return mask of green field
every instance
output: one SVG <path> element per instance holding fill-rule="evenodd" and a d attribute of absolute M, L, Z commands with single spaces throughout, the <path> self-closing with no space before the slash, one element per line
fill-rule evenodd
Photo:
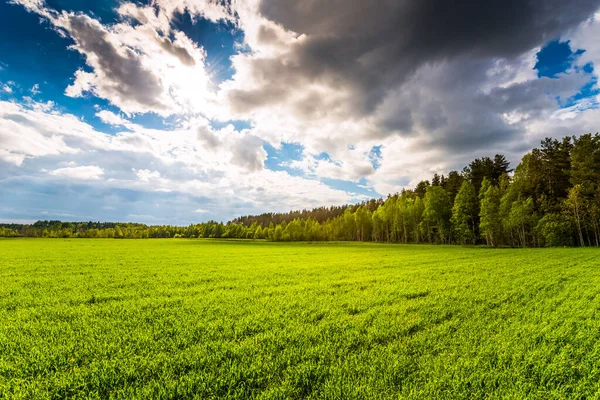
<path fill-rule="evenodd" d="M 412 398 L 600 398 L 600 249 L 492 249 L 410 245 L 273 243 L 232 241 L 166 240 L 0 239 L 0 398 L 140 398 L 255 398 L 274 399 L 297 398 L 358 399 Z"/>

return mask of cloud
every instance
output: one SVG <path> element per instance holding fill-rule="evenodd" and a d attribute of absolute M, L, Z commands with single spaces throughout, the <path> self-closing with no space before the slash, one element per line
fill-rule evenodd
<path fill-rule="evenodd" d="M 107 98 L 128 111 L 134 111 L 133 106 L 128 103 L 144 106 L 147 110 L 166 106 L 159 100 L 162 89 L 159 78 L 149 69 L 145 68 L 139 56 L 131 49 L 118 47 L 110 40 L 108 31 L 97 21 L 85 15 L 63 14 L 56 21 L 57 25 L 66 30 L 75 42 L 74 48 L 86 56 L 87 63 L 94 69 L 95 73 L 87 73 L 80 70 L 76 76 L 76 82 L 66 90 L 67 95 L 74 97 L 81 96 L 84 91 L 92 91 L 101 97 Z"/>
<path fill-rule="evenodd" d="M 227 94 L 237 111 L 249 112 L 290 99 L 296 103 L 295 112 L 302 113 L 302 104 L 297 101 L 296 88 L 305 87 L 306 94 L 319 87 L 334 92 L 342 92 L 347 109 L 345 113 L 351 118 L 369 113 L 381 103 L 390 89 L 402 85 L 417 69 L 426 64 L 435 64 L 454 57 L 465 55 L 477 58 L 514 58 L 571 28 L 588 18 L 600 5 L 599 1 L 582 1 L 575 5 L 555 0 L 465 1 L 459 4 L 438 2 L 431 0 L 411 0 L 377 3 L 367 3 L 359 0 L 340 2 L 318 0 L 307 3 L 290 0 L 277 1 L 263 0 L 256 5 L 257 11 L 239 10 L 241 28 L 258 34 L 247 37 L 247 43 L 254 52 L 237 56 L 234 60 L 240 85 Z M 277 52 L 261 51 L 264 44 L 263 32 L 273 30 L 273 26 L 292 33 L 293 39 Z M 314 109 L 324 109 L 329 97 L 314 94 L 311 98 Z"/>
<path fill-rule="evenodd" d="M 21 154 L 17 154 L 12 152 L 5 149 L 0 149 L 0 160 L 2 160 L 9 164 L 12 164 L 18 166 L 22 165 L 25 159 L 25 155 Z"/>
<path fill-rule="evenodd" d="M 594 65 L 594 73 L 596 77 L 600 76 L 600 44 L 597 39 L 600 34 L 600 11 L 598 11 L 589 19 L 582 24 L 578 28 L 573 30 L 568 36 L 571 48 L 576 49 L 583 49 L 586 51 L 578 57 L 576 61 L 577 65 L 581 67 L 590 63 Z"/>
<path fill-rule="evenodd" d="M 399 190 L 409 171 L 418 176 L 450 168 L 462 168 L 472 157 L 493 152 L 504 152 L 518 159 L 527 146 L 536 144 L 540 136 L 527 134 L 528 125 L 539 119 L 546 118 L 561 107 L 556 98 L 569 99 L 591 80 L 591 75 L 582 71 L 570 71 L 554 80 L 537 78 L 534 68 L 539 47 L 548 41 L 577 29 L 600 5 L 600 1 L 585 1 L 573 6 L 554 0 L 495 2 L 471 1 L 449 5 L 431 1 L 406 1 L 369 4 L 359 1 L 339 3 L 316 0 L 309 3 L 264 0 L 233 5 L 249 51 L 235 55 L 232 60 L 236 72 L 232 80 L 222 83 L 218 95 L 232 117 L 252 119 L 254 134 L 276 147 L 283 141 L 300 143 L 305 149 L 303 160 L 290 163 L 291 167 L 317 177 L 357 181 L 366 176 L 382 188 Z M 379 161 L 385 167 L 377 174 L 369 157 L 372 147 L 381 145 L 388 148 Z M 317 159 L 323 151 L 330 155 L 331 160 Z"/>
<path fill-rule="evenodd" d="M 116 22 L 107 23 L 89 15 L 54 10 L 41 0 L 12 0 L 47 20 L 56 31 L 73 41 L 72 49 L 85 57 L 86 68 L 78 70 L 66 92 L 70 96 L 94 96 L 108 100 L 118 111 L 98 110 L 96 116 L 117 131 L 114 135 L 103 134 L 68 112 L 59 112 L 54 104 L 27 100 L 19 104 L 0 102 L 0 161 L 35 178 L 41 168 L 56 172 L 58 163 L 74 159 L 81 165 L 98 165 L 109 179 L 97 179 L 88 184 L 96 189 L 131 190 L 158 195 L 202 196 L 225 201 L 214 206 L 243 211 L 299 208 L 360 200 L 359 196 L 324 185 L 324 178 L 360 182 L 382 194 L 391 193 L 438 173 L 459 169 L 475 157 L 504 152 L 514 163 L 544 136 L 587 133 L 598 121 L 592 109 L 598 105 L 597 98 L 579 99 L 577 95 L 585 85 L 594 85 L 599 69 L 582 68 L 589 62 L 600 66 L 600 49 L 594 40 L 598 35 L 600 0 L 585 0 L 573 3 L 556 0 L 439 2 L 428 0 L 368 2 L 356 0 L 338 1 L 249 0 L 245 1 L 183 0 L 154 0 L 149 7 L 125 1 L 119 5 Z M 217 85 L 210 80 L 205 49 L 177 28 L 177 20 L 186 12 L 194 19 L 225 22 L 243 33 L 231 61 L 234 77 Z M 552 79 L 536 77 L 536 54 L 545 43 L 558 38 L 571 41 L 572 50 L 586 49 L 570 69 Z M 294 174 L 266 169 L 265 142 L 278 149 L 284 141 L 303 147 L 302 159 L 279 163 Z M 150 129 L 135 123 L 134 113 L 178 117 L 170 129 Z M 243 119 L 248 122 L 249 129 L 213 128 L 211 123 Z M 380 149 L 374 168 L 373 147 Z M 192 199 L 181 209 L 194 210 Z"/>
<path fill-rule="evenodd" d="M 62 115 L 54 111 L 52 104 L 32 102 L 28 106 L 0 100 L 0 160 L 17 165 L 21 165 L 25 159 L 63 154 L 74 154 L 80 152 L 80 146 L 90 145 L 101 146 L 109 145 L 110 141 L 106 136 L 94 131 L 92 127 L 82 122 L 73 115 Z"/>
<path fill-rule="evenodd" d="M 54 176 L 80 180 L 96 180 L 101 179 L 104 174 L 104 170 L 96 166 L 76 166 L 70 167 L 56 169 L 48 172 L 48 174 Z"/>
<path fill-rule="evenodd" d="M 171 130 L 152 130 L 130 123 L 127 131 L 110 134 L 102 133 L 70 114 L 63 114 L 54 109 L 44 110 L 32 104 L 28 106 L 0 101 L 0 135 L 19 129 L 14 136 L 2 136 L 0 142 L 0 161 L 20 164 L 20 168 L 0 169 L 0 179 L 10 192 L 21 193 L 20 187 L 28 182 L 39 190 L 50 190 L 57 194 L 56 185 L 73 185 L 77 182 L 85 183 L 85 193 L 98 193 L 124 191 L 146 199 L 161 195 L 180 196 L 200 196 L 213 202 L 219 210 L 215 217 L 227 218 L 245 213 L 253 213 L 268 209 L 286 210 L 290 208 L 298 208 L 348 203 L 357 200 L 357 196 L 330 187 L 313 178 L 294 177 L 283 171 L 271 171 L 264 168 L 265 151 L 261 140 L 248 131 L 235 131 L 231 125 L 218 131 L 211 130 L 204 119 L 192 119 Z M 208 146 L 197 137 L 199 131 L 208 132 L 219 140 L 217 147 Z M 101 205 L 116 207 L 115 213 L 123 208 L 119 203 L 130 204 L 128 199 Z M 76 198 L 65 201 L 75 207 Z M 48 177 L 63 178 L 59 181 L 49 181 Z M 42 188 L 51 182 L 53 186 L 47 189 Z M 44 143 L 40 148 L 34 147 L 36 143 Z M 11 125 L 15 121 L 20 123 L 16 126 Z M 58 202 L 60 195 L 54 194 Z"/>
<path fill-rule="evenodd" d="M 127 126 L 132 124 L 129 121 L 114 113 L 106 110 L 101 110 L 96 113 L 96 116 L 101 119 L 101 121 L 110 125 L 117 126 Z"/>
<path fill-rule="evenodd" d="M 204 67 L 205 52 L 182 32 L 172 29 L 169 21 L 164 14 L 155 15 L 152 7 L 144 7 L 125 2 L 118 10 L 124 21 L 105 26 L 96 19 L 84 14 L 64 11 L 60 12 L 48 7 L 44 1 L 14 0 L 13 3 L 24 5 L 27 10 L 38 14 L 50 22 L 60 34 L 74 40 L 71 49 L 83 55 L 90 70 L 79 69 L 75 74 L 75 82 L 64 90 L 67 96 L 79 97 L 89 94 L 108 100 L 127 114 L 152 112 L 164 116 L 178 114 L 185 110 L 194 111 L 198 109 L 208 110 L 209 99 L 215 96 L 209 91 L 210 79 Z"/>
<path fill-rule="evenodd" d="M 139 180 L 143 182 L 149 182 L 153 179 L 159 179 L 161 176 L 159 172 L 157 171 L 151 171 L 147 169 L 136 170 L 134 169 L 135 172 Z"/>
<path fill-rule="evenodd" d="M 248 134 L 243 134 L 243 136 L 237 140 L 233 140 L 233 144 L 230 148 L 232 152 L 231 163 L 252 172 L 258 171 L 264 169 L 264 162 L 267 156 L 267 154 L 263 147 L 261 139 L 256 136 Z"/>

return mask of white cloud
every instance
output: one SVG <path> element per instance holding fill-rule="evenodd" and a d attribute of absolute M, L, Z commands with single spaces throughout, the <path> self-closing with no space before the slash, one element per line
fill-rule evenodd
<path fill-rule="evenodd" d="M 0 102 L 0 160 L 21 165 L 15 176 L 43 177 L 48 176 L 83 180 L 96 189 L 124 189 L 152 193 L 163 193 L 205 197 L 219 203 L 220 207 L 227 208 L 232 204 L 243 203 L 245 212 L 255 212 L 271 209 L 282 211 L 289 209 L 349 203 L 363 198 L 330 187 L 317 180 L 291 176 L 287 172 L 266 170 L 263 165 L 266 154 L 259 139 L 248 131 L 236 132 L 231 125 L 218 131 L 211 130 L 204 119 L 191 119 L 170 131 L 147 129 L 135 124 L 128 125 L 131 130 L 112 135 L 99 132 L 70 114 L 62 114 L 54 109 L 45 111 L 32 105 L 28 107 L 8 102 Z M 215 138 L 215 143 L 208 145 L 199 131 Z"/>
<path fill-rule="evenodd" d="M 39 84 L 34 84 L 30 90 L 30 93 L 33 95 L 37 95 L 41 93 L 40 87 Z"/>
<path fill-rule="evenodd" d="M 2 160 L 8 163 L 8 164 L 12 164 L 18 166 L 22 165 L 25 159 L 25 155 L 23 154 L 17 154 L 10 151 L 6 149 L 0 148 L 0 160 Z M 2 136 L 2 134 L 0 134 L 0 139 Z"/>
<path fill-rule="evenodd" d="M 582 24 L 576 29 L 566 35 L 566 39 L 570 39 L 570 45 L 573 50 L 583 49 L 586 51 L 577 58 L 577 65 L 582 66 L 588 63 L 593 63 L 595 68 L 595 73 L 598 77 L 600 73 L 600 43 L 598 39 L 600 36 L 600 10 L 590 19 Z"/>
<path fill-rule="evenodd" d="M 72 115 L 61 115 L 48 108 L 42 103 L 36 103 L 30 108 L 10 102 L 0 101 L 0 159 L 12 164 L 21 165 L 25 159 L 29 158 L 63 154 L 73 154 L 80 151 L 79 146 L 85 143 L 92 143 L 96 141 L 105 141 L 103 135 L 94 132 L 92 128 Z"/>
<path fill-rule="evenodd" d="M 172 30 L 164 12 L 156 16 L 152 7 L 137 6 L 132 3 L 123 3 L 118 11 L 127 20 L 113 25 L 104 25 L 97 20 L 86 15 L 70 12 L 59 12 L 47 6 L 43 1 L 23 0 L 13 0 L 30 11 L 38 14 L 49 21 L 59 33 L 72 39 L 75 43 L 70 47 L 84 56 L 91 71 L 75 71 L 75 82 L 64 91 L 70 97 L 80 97 L 89 93 L 108 100 L 127 114 L 154 112 L 162 116 L 197 111 L 210 112 L 219 108 L 213 103 L 214 94 L 210 89 L 212 85 L 205 67 L 205 52 L 181 31 Z"/>
<path fill-rule="evenodd" d="M 159 179 L 161 176 L 159 172 L 157 171 L 151 171 L 147 169 L 144 169 L 140 170 L 134 170 L 139 180 L 143 182 L 149 182 L 154 179 Z"/>
<path fill-rule="evenodd" d="M 116 126 L 127 126 L 131 124 L 129 121 L 114 113 L 106 110 L 102 110 L 98 112 L 97 111 L 96 116 L 99 118 L 105 123 Z"/>
<path fill-rule="evenodd" d="M 77 166 L 73 167 L 69 167 L 56 169 L 48 172 L 49 175 L 60 177 L 79 180 L 97 180 L 102 178 L 104 174 L 104 170 L 96 166 Z"/>

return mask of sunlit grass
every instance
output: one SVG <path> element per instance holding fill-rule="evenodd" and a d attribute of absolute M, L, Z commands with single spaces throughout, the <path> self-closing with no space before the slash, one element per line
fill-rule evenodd
<path fill-rule="evenodd" d="M 14 240 L 0 240 L 0 398 L 333 398 L 540 398 L 596 398 L 600 396 L 600 249 L 492 249 L 410 245 L 269 243 L 261 242 L 180 240 Z"/>

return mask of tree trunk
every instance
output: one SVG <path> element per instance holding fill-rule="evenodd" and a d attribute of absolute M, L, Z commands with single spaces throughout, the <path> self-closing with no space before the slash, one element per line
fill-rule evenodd
<path fill-rule="evenodd" d="M 575 212 L 577 221 L 578 229 L 580 244 L 583 247 L 585 247 L 585 243 L 582 230 L 578 207 L 579 206 L 575 205 Z"/>

